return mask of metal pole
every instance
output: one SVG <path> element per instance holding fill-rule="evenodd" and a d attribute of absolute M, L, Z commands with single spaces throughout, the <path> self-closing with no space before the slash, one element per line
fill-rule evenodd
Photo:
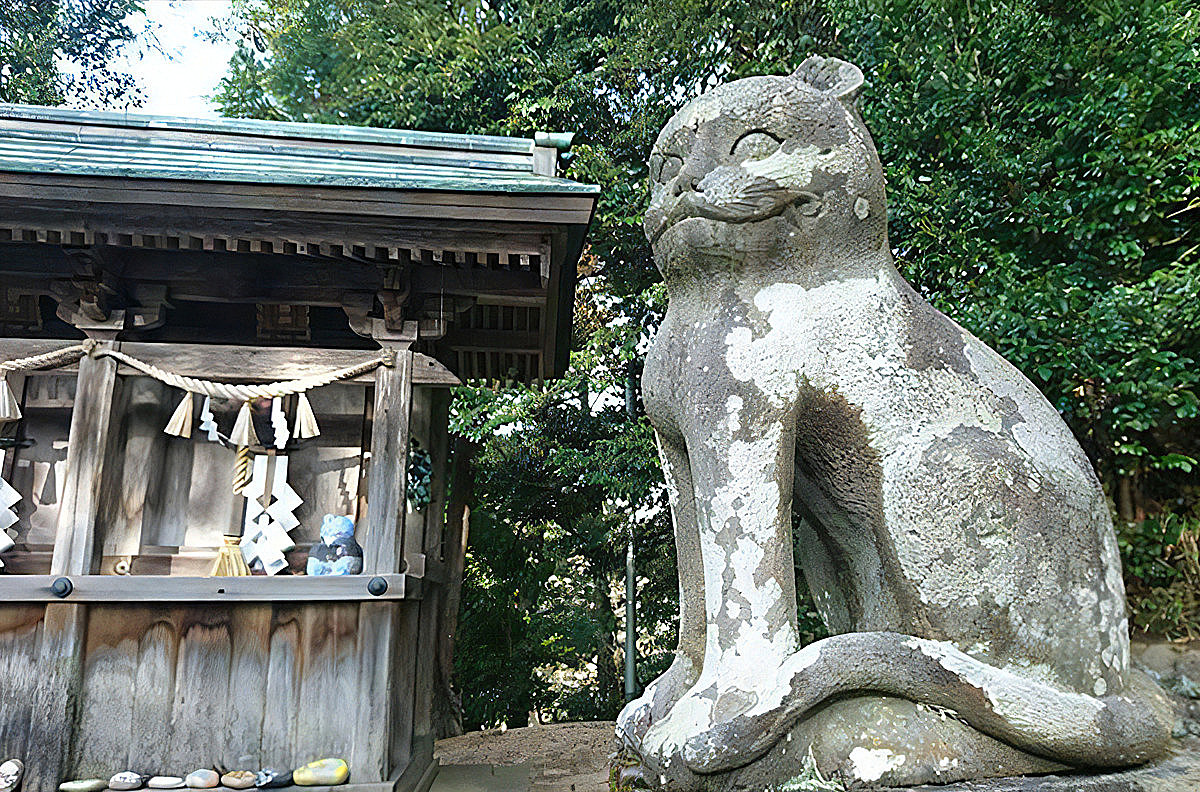
<path fill-rule="evenodd" d="M 625 701 L 629 702 L 637 696 L 637 688 L 635 672 L 636 650 L 636 581 L 634 571 L 634 547 L 631 535 L 627 550 L 626 561 L 625 648 L 624 652 L 625 662 Z"/>
<path fill-rule="evenodd" d="M 636 589 L 634 540 L 631 519 L 626 558 L 626 575 L 625 632 L 624 659 L 625 701 L 629 702 L 637 696 L 636 666 Z M 625 386 L 625 405 L 627 416 L 631 421 L 635 416 L 635 385 L 632 372 L 627 375 Z"/>

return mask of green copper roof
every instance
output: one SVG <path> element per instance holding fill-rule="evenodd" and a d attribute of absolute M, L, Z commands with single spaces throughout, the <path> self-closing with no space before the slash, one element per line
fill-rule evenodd
<path fill-rule="evenodd" d="M 529 139 L 394 130 L 362 127 L 236 119 L 195 119 L 114 112 L 84 111 L 0 103 L 0 172 L 10 172 L 266 184 L 363 187 L 389 189 L 529 193 L 597 193 L 597 187 L 534 172 L 536 141 Z"/>

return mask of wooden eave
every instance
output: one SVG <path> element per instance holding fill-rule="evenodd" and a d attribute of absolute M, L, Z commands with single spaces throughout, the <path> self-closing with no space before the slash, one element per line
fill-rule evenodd
<path fill-rule="evenodd" d="M 553 176 L 557 154 L 528 140 L 250 121 L 169 119 L 0 105 L 0 242 L 49 244 L 65 249 L 116 250 L 128 278 L 165 266 L 173 273 L 172 292 L 181 299 L 271 301 L 334 305 L 348 292 L 373 296 L 381 279 L 406 292 L 414 319 L 430 317 L 429 296 L 467 299 L 479 306 L 434 344 L 444 361 L 463 378 L 502 378 L 515 369 L 526 380 L 558 377 L 566 368 L 576 264 L 596 202 L 596 188 Z M 227 281 L 239 287 L 216 295 L 199 258 L 181 261 L 172 251 L 276 255 L 279 266 L 257 260 L 240 285 L 235 271 Z M 23 266 L 0 264 L 5 284 L 27 287 L 32 277 L 26 249 Z M 282 276 L 273 289 L 261 276 L 264 267 L 285 273 L 306 272 L 301 283 Z M 534 318 L 513 319 L 512 311 L 538 312 Z"/>

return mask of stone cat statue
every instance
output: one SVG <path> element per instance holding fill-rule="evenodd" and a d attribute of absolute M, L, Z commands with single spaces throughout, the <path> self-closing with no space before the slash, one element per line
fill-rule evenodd
<path fill-rule="evenodd" d="M 618 719 L 618 737 L 668 789 L 762 789 L 797 776 L 806 758 L 853 781 L 900 785 L 1139 763 L 1161 753 L 1170 735 L 1170 706 L 1151 681 L 1129 668 L 1125 598 L 1118 551 L 1106 501 L 1090 464 L 1056 411 L 1015 367 L 924 301 L 898 274 L 889 250 L 882 165 L 854 102 L 864 75 L 849 62 L 813 57 L 789 77 L 751 77 L 722 86 L 686 104 L 662 130 L 651 156 L 652 193 L 644 224 L 669 293 L 669 308 L 648 355 L 643 381 L 646 411 L 656 430 L 672 507 L 679 563 L 681 619 L 677 659 Z M 799 564 L 832 638 L 798 646 L 792 534 L 795 515 Z"/>

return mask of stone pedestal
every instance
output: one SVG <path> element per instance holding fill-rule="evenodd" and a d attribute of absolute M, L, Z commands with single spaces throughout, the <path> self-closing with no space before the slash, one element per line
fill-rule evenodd
<path fill-rule="evenodd" d="M 1182 740 L 1174 740 L 1171 753 L 1162 759 L 1139 768 L 1106 774 L 1029 776 L 1001 778 L 944 785 L 903 788 L 887 788 L 889 792 L 916 792 L 920 790 L 928 792 L 1195 792 L 1200 789 L 1200 738 L 1190 737 Z"/>

